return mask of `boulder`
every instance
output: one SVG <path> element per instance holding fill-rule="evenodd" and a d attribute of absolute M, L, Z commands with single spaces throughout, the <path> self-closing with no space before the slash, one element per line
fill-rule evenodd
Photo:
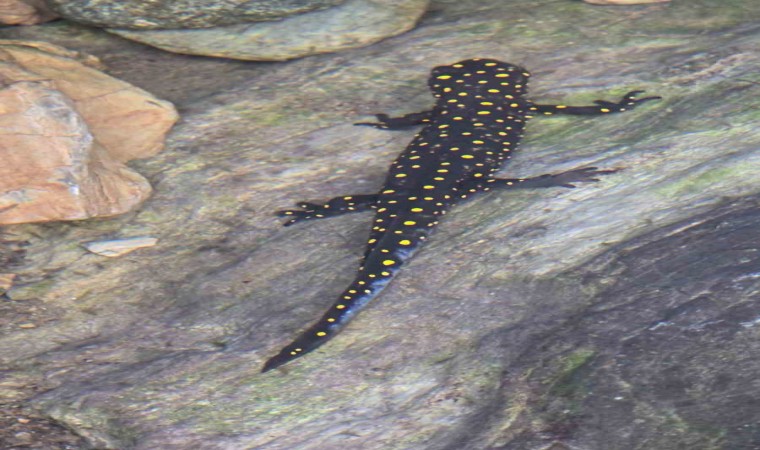
<path fill-rule="evenodd" d="M 152 190 L 146 179 L 125 165 L 128 160 L 152 156 L 162 149 L 165 134 L 177 119 L 177 114 L 172 105 L 138 88 L 103 73 L 95 67 L 96 60 L 49 44 L 18 41 L 0 41 L 0 76 L 4 85 L 0 90 L 0 135 L 0 152 L 3 156 L 3 163 L 0 167 L 0 224 L 79 219 L 120 214 L 130 210 L 146 199 Z"/>

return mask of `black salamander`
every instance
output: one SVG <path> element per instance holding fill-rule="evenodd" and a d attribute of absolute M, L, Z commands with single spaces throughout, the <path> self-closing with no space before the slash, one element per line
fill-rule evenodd
<path fill-rule="evenodd" d="M 406 149 L 392 164 L 383 186 L 378 193 L 336 197 L 324 203 L 298 203 L 300 209 L 279 212 L 280 216 L 289 217 L 286 226 L 302 221 L 373 209 L 375 216 L 365 252 L 357 276 L 321 319 L 265 363 L 263 371 L 269 371 L 314 350 L 336 335 L 355 314 L 379 294 L 431 233 L 442 215 L 453 205 L 473 195 L 490 190 L 561 187 L 574 188 L 573 183 L 598 181 L 597 176 L 615 172 L 590 167 L 530 178 L 498 178 L 493 176 L 510 157 L 521 138 L 526 120 L 538 114 L 602 115 L 630 110 L 643 103 L 660 97 L 634 98 L 643 91 L 631 91 L 618 102 L 597 100 L 593 106 L 544 105 L 533 103 L 525 97 L 529 73 L 521 67 L 491 59 L 472 59 L 434 68 L 429 79 L 429 86 L 436 100 L 433 110 L 392 118 L 384 114 L 377 114 L 378 123 L 359 123 L 382 129 L 399 129 L 417 125 L 425 125 Z"/>

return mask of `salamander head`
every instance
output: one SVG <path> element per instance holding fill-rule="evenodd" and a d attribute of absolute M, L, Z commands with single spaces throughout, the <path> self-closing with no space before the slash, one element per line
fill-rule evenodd
<path fill-rule="evenodd" d="M 527 88 L 527 82 L 530 75 L 526 70 L 518 66 L 492 59 L 475 58 L 458 62 L 451 65 L 435 67 L 432 71 L 428 83 L 436 98 L 444 98 L 460 96 L 462 92 L 475 95 L 480 93 L 492 95 L 497 94 L 518 96 L 525 95 Z"/>

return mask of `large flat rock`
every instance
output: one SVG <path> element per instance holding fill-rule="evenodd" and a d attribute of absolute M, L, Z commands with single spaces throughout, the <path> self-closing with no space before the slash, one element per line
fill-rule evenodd
<path fill-rule="evenodd" d="M 416 30 L 366 48 L 283 63 L 246 64 L 161 54 L 71 25 L 43 26 L 34 31 L 70 47 L 81 38 L 81 49 L 102 56 L 113 72 L 177 103 L 183 115 L 164 152 L 138 165 L 157 187 L 154 195 L 135 216 L 79 224 L 7 227 L 8 239 L 27 243 L 25 259 L 13 261 L 17 277 L 2 306 L 0 394 L 40 419 L 63 424 L 95 448 L 132 449 L 574 449 L 753 449 L 760 432 L 758 373 L 760 320 L 757 209 L 760 198 L 760 132 L 757 128 L 760 13 L 752 0 L 674 2 L 665 6 L 594 7 L 576 1 L 437 1 Z M 488 194 L 452 211 L 426 246 L 381 297 L 326 346 L 279 371 L 259 374 L 263 361 L 320 315 L 353 277 L 371 218 L 359 215 L 283 228 L 272 213 L 297 201 L 374 191 L 381 183 L 387 166 L 412 138 L 414 131 L 389 132 L 350 125 L 380 111 L 395 115 L 422 110 L 433 104 L 425 84 L 430 67 L 476 56 L 498 58 L 531 70 L 531 98 L 544 103 L 586 104 L 597 99 L 613 100 L 635 88 L 665 97 L 632 112 L 599 118 L 537 118 L 529 124 L 524 143 L 503 176 L 527 176 L 591 165 L 624 170 L 578 189 Z M 85 253 L 80 243 L 137 236 L 158 237 L 156 246 L 111 259 Z M 2 30 L 28 37 L 32 30 Z"/>

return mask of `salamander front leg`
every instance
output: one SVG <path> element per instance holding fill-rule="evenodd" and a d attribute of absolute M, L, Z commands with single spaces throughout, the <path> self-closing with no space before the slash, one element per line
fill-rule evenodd
<path fill-rule="evenodd" d="M 364 211 L 373 208 L 378 199 L 378 195 L 374 194 L 361 194 L 363 195 L 346 196 L 336 197 L 323 204 L 304 202 L 297 203 L 299 210 L 285 210 L 276 212 L 278 216 L 290 218 L 282 225 L 289 226 L 300 221 L 333 217 L 354 212 Z"/>
<path fill-rule="evenodd" d="M 379 122 L 375 123 L 368 122 L 356 123 L 354 125 L 370 126 L 381 129 L 402 129 L 430 122 L 434 112 L 432 111 L 426 111 L 408 114 L 401 117 L 392 118 L 385 114 L 375 114 L 376 117 Z"/>
<path fill-rule="evenodd" d="M 546 115 L 562 114 L 571 115 L 600 115 L 621 112 L 633 109 L 639 105 L 648 101 L 662 99 L 658 96 L 655 96 L 636 99 L 636 95 L 643 93 L 644 91 L 638 90 L 627 93 L 619 102 L 615 103 L 603 100 L 594 100 L 595 106 L 577 106 L 555 105 L 544 105 L 534 104 L 529 107 L 529 111 L 532 111 Z"/>

